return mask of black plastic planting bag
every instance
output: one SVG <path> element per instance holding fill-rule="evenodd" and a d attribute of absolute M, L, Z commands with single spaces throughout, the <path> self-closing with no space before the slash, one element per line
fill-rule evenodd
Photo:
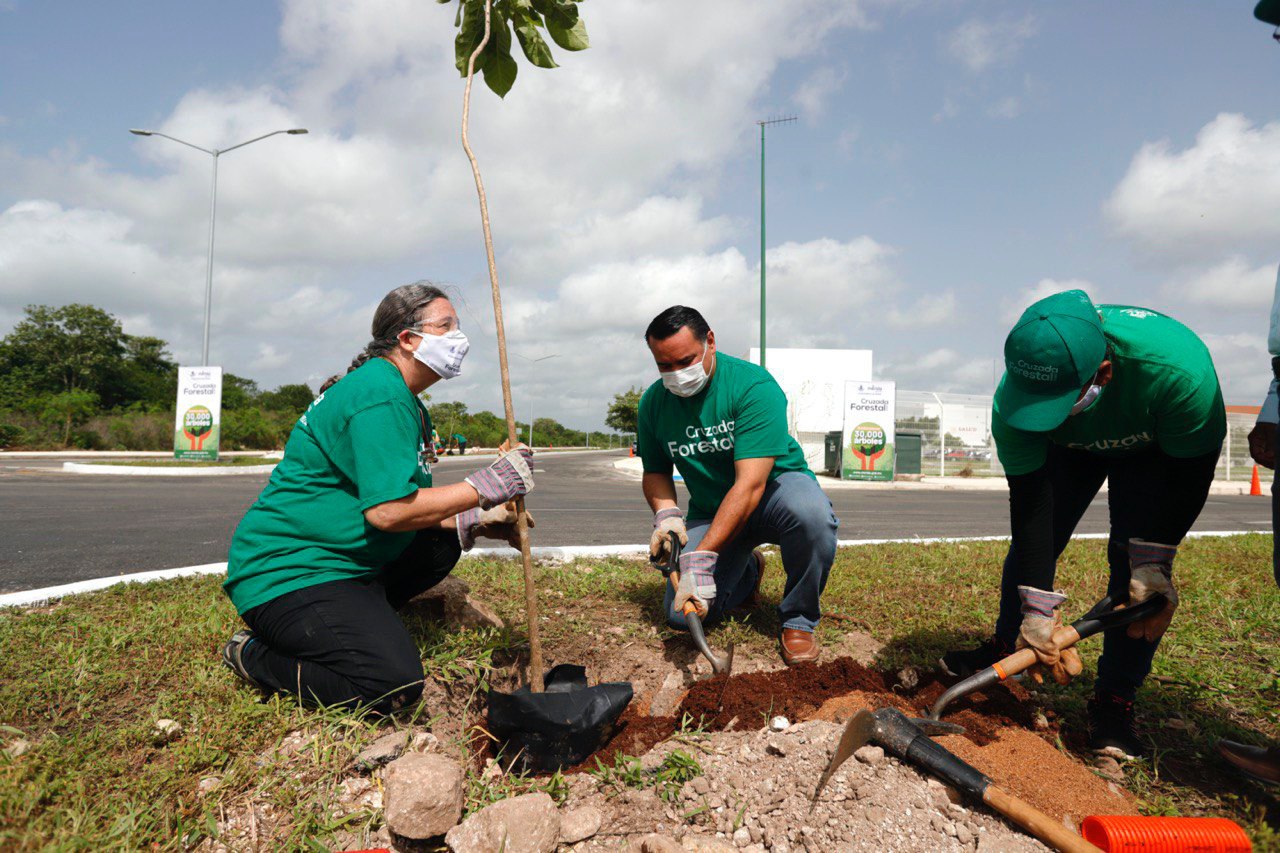
<path fill-rule="evenodd" d="M 533 693 L 527 685 L 510 694 L 491 691 L 488 695 L 488 723 L 490 733 L 498 739 L 503 763 L 525 772 L 538 773 L 550 772 L 582 762 L 613 735 L 617 720 L 633 697 L 633 688 L 629 682 L 604 683 L 589 688 L 584 667 L 561 663 L 546 673 L 543 693 Z"/>

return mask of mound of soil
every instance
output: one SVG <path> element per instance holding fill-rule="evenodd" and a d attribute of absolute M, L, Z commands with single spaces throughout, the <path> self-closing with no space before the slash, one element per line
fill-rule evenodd
<path fill-rule="evenodd" d="M 897 682 L 897 676 L 877 671 L 846 657 L 819 664 L 805 664 L 783 670 L 702 679 L 691 686 L 674 717 L 645 716 L 648 702 L 635 703 L 619 721 L 619 732 L 609 743 L 575 770 L 595 769 L 597 759 L 610 766 L 619 754 L 642 756 L 675 733 L 682 720 L 709 731 L 762 731 L 773 716 L 785 716 L 793 723 L 815 720 L 843 723 L 859 710 L 894 706 L 911 716 L 923 716 L 948 685 L 930 676 L 907 692 Z M 966 733 L 940 738 L 939 742 L 1007 789 L 1054 817 L 1077 825 L 1088 814 L 1134 814 L 1133 798 L 1053 746 L 1057 725 L 1043 718 L 1036 728 L 1036 706 L 1017 684 L 1003 684 L 953 703 L 943 718 L 966 727 Z"/>

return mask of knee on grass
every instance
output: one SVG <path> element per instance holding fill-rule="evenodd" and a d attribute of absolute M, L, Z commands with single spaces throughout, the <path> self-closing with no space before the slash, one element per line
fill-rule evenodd
<path fill-rule="evenodd" d="M 420 663 L 416 668 L 409 666 L 398 667 L 379 674 L 376 678 L 366 680 L 357 685 L 360 692 L 358 703 L 380 714 L 388 714 L 411 707 L 422 698 L 424 687 L 424 673 Z"/>

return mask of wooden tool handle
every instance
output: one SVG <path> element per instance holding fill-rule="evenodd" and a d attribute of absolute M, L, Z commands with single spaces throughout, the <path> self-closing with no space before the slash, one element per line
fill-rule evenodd
<path fill-rule="evenodd" d="M 680 576 L 678 571 L 673 570 L 667 575 L 673 589 L 675 591 L 678 587 Z M 691 613 L 697 613 L 697 606 L 691 601 L 686 601 L 681 612 L 686 616 Z"/>
<path fill-rule="evenodd" d="M 986 804 L 1052 848 L 1065 853 L 1100 853 L 1099 849 L 1049 816 L 991 783 L 983 793 L 983 799 Z"/>
<path fill-rule="evenodd" d="M 1028 647 L 1019 650 L 995 663 L 993 666 L 1001 681 L 1025 671 L 1037 663 L 1038 658 L 1033 648 Z M 1055 631 L 1053 637 L 1059 649 L 1064 650 L 1075 645 L 1081 639 L 1079 634 L 1073 626 L 1063 626 Z"/>

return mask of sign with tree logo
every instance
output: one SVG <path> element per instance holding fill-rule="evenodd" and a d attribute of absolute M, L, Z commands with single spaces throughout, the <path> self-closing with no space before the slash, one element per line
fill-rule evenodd
<path fill-rule="evenodd" d="M 845 385 L 845 404 L 841 479 L 853 480 L 890 481 L 894 478 L 895 456 L 894 452 L 895 382 L 870 382 L 848 381 Z"/>
<path fill-rule="evenodd" d="M 180 367 L 177 400 L 174 440 L 175 457 L 180 460 L 217 460 L 218 451 L 222 382 L 222 368 L 207 367 Z"/>

